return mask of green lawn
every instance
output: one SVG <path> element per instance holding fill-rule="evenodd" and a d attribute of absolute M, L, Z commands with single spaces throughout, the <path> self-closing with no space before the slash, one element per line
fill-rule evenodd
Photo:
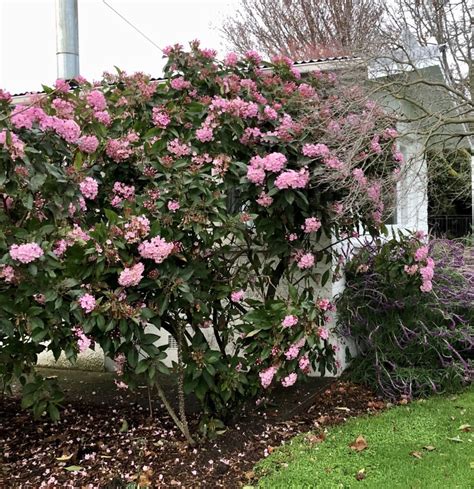
<path fill-rule="evenodd" d="M 289 444 L 274 451 L 271 456 L 259 462 L 255 469 L 256 476 L 260 478 L 258 488 L 374 488 L 381 489 L 404 488 L 426 488 L 433 489 L 474 488 L 474 432 L 464 425 L 474 425 L 474 388 L 461 394 L 447 397 L 436 397 L 393 408 L 379 415 L 353 419 L 342 425 L 330 429 L 324 442 L 311 444 L 307 435 L 298 436 Z M 365 450 L 357 452 L 348 448 L 360 434 L 364 437 L 368 445 Z M 360 470 L 365 478 L 359 480 L 355 477 Z"/>

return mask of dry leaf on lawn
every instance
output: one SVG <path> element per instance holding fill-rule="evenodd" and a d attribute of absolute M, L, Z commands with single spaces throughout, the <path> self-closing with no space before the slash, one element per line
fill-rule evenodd
<path fill-rule="evenodd" d="M 365 450 L 368 446 L 368 445 L 365 439 L 362 435 L 359 435 L 354 442 L 350 445 L 348 446 L 353 450 L 354 450 L 358 452 Z"/>

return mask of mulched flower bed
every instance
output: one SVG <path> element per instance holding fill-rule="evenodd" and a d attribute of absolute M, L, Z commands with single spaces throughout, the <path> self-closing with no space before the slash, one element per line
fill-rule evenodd
<path fill-rule="evenodd" d="M 67 405 L 58 424 L 54 424 L 46 420 L 34 421 L 27 412 L 21 411 L 18 399 L 0 398 L 0 487 L 16 488 L 21 487 L 122 488 L 133 482 L 143 487 L 239 487 L 252 482 L 254 464 L 284 442 L 299 433 L 311 430 L 323 430 L 325 426 L 342 422 L 349 417 L 375 412 L 386 407 L 386 403 L 364 387 L 341 381 L 315 379 L 314 382 L 275 392 L 265 412 L 249 405 L 223 434 L 194 448 L 188 448 L 167 414 L 157 409 L 152 420 L 145 405 L 125 400 L 96 405 L 76 400 Z"/>

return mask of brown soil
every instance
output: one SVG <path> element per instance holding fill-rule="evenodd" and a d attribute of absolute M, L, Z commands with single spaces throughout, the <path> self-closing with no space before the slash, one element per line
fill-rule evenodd
<path fill-rule="evenodd" d="M 100 386 L 108 380 L 104 377 L 87 382 L 88 374 L 82 374 L 83 384 L 79 390 L 71 381 L 71 373 L 63 374 L 62 384 L 69 387 L 66 404 L 60 423 L 54 424 L 45 419 L 34 421 L 28 413 L 21 410 L 18 399 L 0 398 L 0 488 L 20 487 L 123 488 L 134 481 L 142 487 L 218 487 L 233 488 L 252 483 L 253 475 L 252 468 L 256 462 L 298 433 L 310 431 L 320 432 L 328 425 L 343 422 L 349 417 L 375 412 L 385 407 L 385 403 L 365 388 L 341 380 L 314 379 L 290 389 L 281 389 L 274 392 L 264 411 L 253 404 L 243 409 L 226 431 L 214 440 L 202 443 L 195 448 L 188 448 L 168 416 L 158 404 L 154 410 L 154 416 L 150 420 L 146 390 L 134 396 Z"/>

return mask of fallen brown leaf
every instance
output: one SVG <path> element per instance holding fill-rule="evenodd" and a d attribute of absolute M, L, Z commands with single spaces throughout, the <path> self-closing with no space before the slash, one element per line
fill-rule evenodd
<path fill-rule="evenodd" d="M 472 427 L 470 427 L 472 426 L 468 424 L 464 424 L 462 425 L 457 429 L 464 432 L 470 432 Z"/>
<path fill-rule="evenodd" d="M 368 446 L 368 445 L 365 439 L 362 435 L 359 435 L 354 442 L 350 445 L 348 446 L 353 450 L 354 450 L 358 452 L 365 450 Z"/>
<path fill-rule="evenodd" d="M 254 479 L 255 475 L 256 474 L 252 471 L 247 471 L 249 472 L 245 472 L 244 474 L 247 479 L 250 480 Z"/>
<path fill-rule="evenodd" d="M 362 469 L 358 471 L 356 475 L 356 479 L 359 481 L 364 480 L 366 478 L 365 469 Z"/>
<path fill-rule="evenodd" d="M 423 448 L 428 451 L 432 451 L 436 450 L 436 447 L 429 445 L 428 446 L 424 446 Z"/>
<path fill-rule="evenodd" d="M 309 443 L 314 444 L 322 443 L 326 438 L 326 437 L 325 433 L 322 432 L 318 434 L 311 434 L 307 436 L 307 439 Z"/>
<path fill-rule="evenodd" d="M 418 451 L 413 451 L 409 453 L 411 454 L 409 455 L 411 455 L 416 458 L 418 459 L 422 459 L 422 453 Z"/>

